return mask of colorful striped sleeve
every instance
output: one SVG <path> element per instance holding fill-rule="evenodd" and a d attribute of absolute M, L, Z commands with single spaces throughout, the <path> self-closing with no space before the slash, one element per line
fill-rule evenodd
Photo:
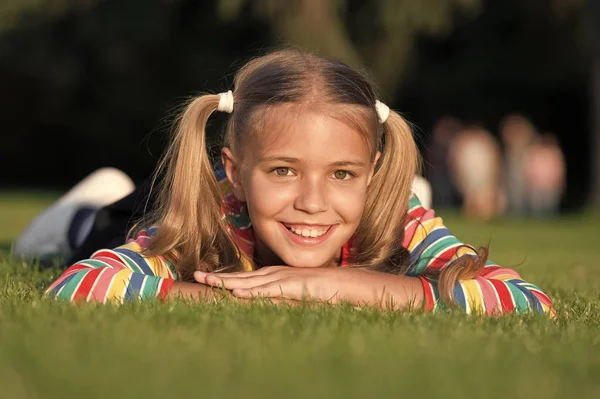
<path fill-rule="evenodd" d="M 403 246 L 409 250 L 411 257 L 411 265 L 406 274 L 410 276 L 419 277 L 423 285 L 425 298 L 425 309 L 434 311 L 442 308 L 436 280 L 423 275 L 432 269 L 440 271 L 461 256 L 477 256 L 475 251 L 461 242 L 444 226 L 441 217 L 435 217 L 434 211 L 424 209 L 414 194 L 409 205 L 409 221 L 406 226 Z M 555 312 L 550 299 L 536 286 L 523 280 L 515 270 L 502 267 L 488 260 L 486 266 L 474 279 L 460 281 L 456 283 L 453 292 L 454 301 L 464 312 L 492 315 L 511 312 L 525 312 L 529 311 L 542 312 L 554 316 Z"/>
<path fill-rule="evenodd" d="M 145 257 L 141 253 L 147 246 L 149 240 L 155 229 L 151 228 L 140 232 L 135 239 L 113 250 L 100 250 L 94 253 L 90 259 L 80 261 L 70 267 L 47 289 L 46 293 L 49 297 L 76 302 L 82 301 L 87 302 L 92 301 L 106 303 L 107 301 L 121 303 L 129 301 L 153 298 L 157 297 L 165 299 L 177 276 L 172 264 L 161 257 Z"/>

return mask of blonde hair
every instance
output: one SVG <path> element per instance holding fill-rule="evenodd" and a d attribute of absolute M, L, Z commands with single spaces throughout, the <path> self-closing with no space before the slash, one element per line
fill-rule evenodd
<path fill-rule="evenodd" d="M 341 120 L 362 134 L 374 158 L 377 151 L 381 152 L 374 175 L 368 188 L 364 212 L 354 237 L 354 249 L 348 260 L 354 266 L 400 274 L 404 273 L 410 265 L 410 257 L 407 250 L 401 246 L 407 216 L 412 181 L 420 166 L 418 150 L 409 125 L 398 113 L 392 111 L 384 124 L 379 124 L 375 104 L 377 98 L 373 87 L 363 75 L 340 61 L 327 59 L 308 53 L 290 49 L 277 51 L 250 61 L 238 71 L 234 79 L 235 110 L 228 118 L 223 144 L 239 155 L 245 139 L 271 117 L 275 105 L 293 104 L 296 109 L 309 108 Z M 216 270 L 229 271 L 239 270 L 241 266 L 241 255 L 234 242 L 222 213 L 223 198 L 207 152 L 205 128 L 209 117 L 218 108 L 219 96 L 208 94 L 193 99 L 179 118 L 172 142 L 154 174 L 163 178 L 155 211 L 142 221 L 138 226 L 160 225 L 145 254 L 150 256 L 161 255 L 174 264 L 181 280 L 193 281 L 194 270 L 212 271 Z M 454 279 L 465 274 L 465 270 L 446 274 Z M 449 285 L 442 271 L 440 285 Z"/>

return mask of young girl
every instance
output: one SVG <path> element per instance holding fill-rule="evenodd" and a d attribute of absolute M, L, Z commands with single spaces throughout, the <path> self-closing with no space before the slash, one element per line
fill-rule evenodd
<path fill-rule="evenodd" d="M 199 96 L 191 101 L 181 116 L 173 141 L 157 171 L 164 179 L 155 211 L 139 223 L 134 240 L 113 250 L 99 250 L 90 259 L 75 263 L 47 289 L 50 296 L 73 301 L 118 301 L 185 296 L 204 301 L 220 295 L 224 288 L 236 298 L 267 297 L 274 300 L 340 302 L 396 309 L 412 307 L 432 310 L 455 306 L 468 313 L 494 314 L 529 310 L 553 313 L 551 301 L 539 288 L 522 280 L 516 272 L 487 261 L 487 250 L 476 251 L 455 239 L 431 210 L 425 210 L 410 189 L 420 158 L 408 124 L 402 117 L 377 100 L 373 87 L 361 74 L 341 62 L 293 50 L 283 50 L 252 60 L 237 73 L 234 82 L 235 92 Z M 206 149 L 205 126 L 214 111 L 229 112 L 221 158 L 224 171 L 214 173 Z"/>

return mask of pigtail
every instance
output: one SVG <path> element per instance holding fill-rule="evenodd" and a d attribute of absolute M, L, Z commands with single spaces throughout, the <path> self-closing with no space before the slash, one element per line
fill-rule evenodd
<path fill-rule="evenodd" d="M 365 267 L 394 274 L 404 274 L 410 265 L 410 257 L 408 251 L 401 245 L 406 224 L 413 179 L 420 169 L 420 157 L 409 124 L 398 114 L 390 110 L 389 117 L 383 125 L 383 148 L 376 172 L 369 186 L 363 217 L 357 231 L 357 237 L 361 237 L 352 263 Z M 454 307 L 453 291 L 456 281 L 475 278 L 487 263 L 488 249 L 483 246 L 475 256 L 460 256 L 449 265 L 430 277 L 437 279 L 440 298 L 449 307 Z"/>
<path fill-rule="evenodd" d="M 475 278 L 485 266 L 487 261 L 489 251 L 487 247 L 481 247 L 475 256 L 464 255 L 459 257 L 447 266 L 442 269 L 438 279 L 438 289 L 440 298 L 445 305 L 450 308 L 456 307 L 453 293 L 456 282 L 463 280 L 467 280 Z M 431 276 L 435 278 L 437 276 Z"/>
<path fill-rule="evenodd" d="M 179 118 L 171 144 L 158 166 L 154 178 L 161 177 L 163 182 L 159 192 L 157 207 L 151 222 L 144 225 L 160 224 L 145 254 L 151 256 L 161 255 L 174 264 L 181 280 L 186 281 L 193 281 L 193 272 L 197 270 L 212 271 L 218 268 L 222 270 L 232 269 L 240 263 L 239 255 L 229 234 L 222 216 L 221 209 L 223 198 L 208 155 L 205 129 L 209 117 L 217 109 L 219 102 L 219 95 L 203 95 L 192 100 Z"/>
<path fill-rule="evenodd" d="M 383 129 L 382 151 L 375 173 L 368 188 L 364 212 L 355 236 L 360 237 L 352 263 L 376 270 L 401 274 L 409 267 L 408 251 L 402 247 L 403 227 L 406 220 L 413 178 L 419 169 L 420 161 L 417 147 L 412 135 L 411 127 L 397 112 L 391 111 L 385 123 L 381 125 Z"/>

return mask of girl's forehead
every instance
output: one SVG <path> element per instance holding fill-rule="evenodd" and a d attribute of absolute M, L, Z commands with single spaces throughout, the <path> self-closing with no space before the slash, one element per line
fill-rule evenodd
<path fill-rule="evenodd" d="M 301 111 L 273 113 L 264 118 L 263 123 L 259 123 L 247 143 L 251 153 L 258 157 L 262 157 L 266 154 L 279 153 L 312 155 L 317 154 L 328 157 L 342 155 L 357 157 L 370 156 L 370 146 L 363 133 L 343 122 L 327 114 L 310 110 Z"/>

